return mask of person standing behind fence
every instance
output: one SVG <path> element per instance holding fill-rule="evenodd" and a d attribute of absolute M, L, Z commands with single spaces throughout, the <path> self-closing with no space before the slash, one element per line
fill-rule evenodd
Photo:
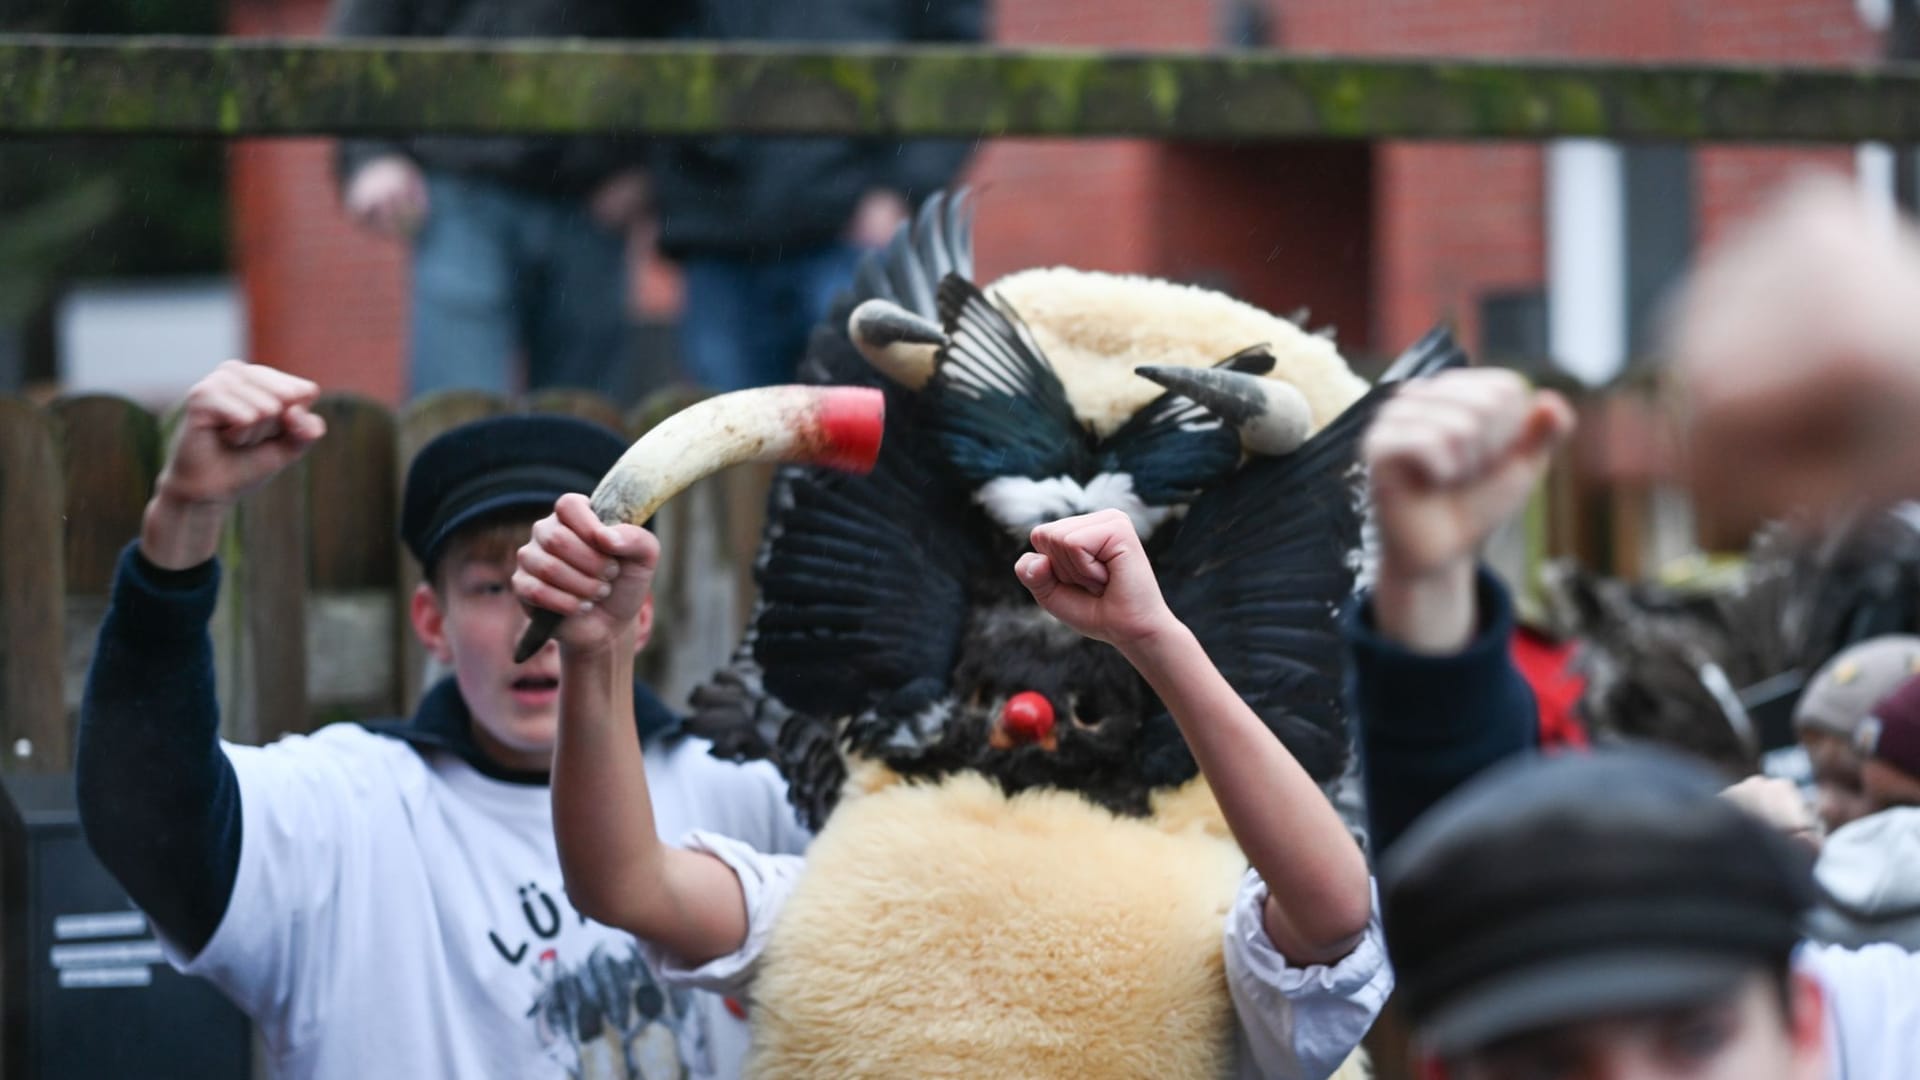
<path fill-rule="evenodd" d="M 917 203 L 954 180 L 972 147 L 968 141 L 725 137 L 660 142 L 656 175 L 661 250 L 683 269 L 685 302 L 680 335 L 683 373 L 704 387 L 724 391 L 791 381 L 809 334 L 852 275 L 863 251 L 884 245 Z M 691 34 L 702 39 L 830 43 L 861 42 L 976 42 L 983 36 L 983 0 L 815 0 L 802 4 L 754 0 L 703 0 Z"/>
<path fill-rule="evenodd" d="M 462 386 L 501 393 L 524 387 L 570 386 L 613 392 L 613 371 L 629 352 L 627 243 L 647 215 L 646 140 L 636 138 L 422 136 L 396 140 L 347 140 L 340 144 L 338 166 L 344 205 L 355 222 L 379 234 L 408 241 L 411 249 L 410 388 L 413 395 Z M 627 3 L 589 0 L 337 0 L 330 28 L 340 37 L 509 38 L 656 38 L 685 21 L 680 1 Z M 525 356 L 524 381 L 517 377 L 516 358 Z"/>
<path fill-rule="evenodd" d="M 77 802 L 87 842 L 154 924 L 172 964 L 213 981 L 259 1025 L 272 1076 L 305 1078 L 482 1077 L 671 1080 L 736 1077 L 747 1047 L 742 1009 L 713 995 L 670 990 L 656 980 L 632 937 L 579 915 L 563 887 L 546 780 L 556 738 L 560 677 L 557 645 L 518 665 L 510 657 L 528 619 L 509 588 L 517 550 L 561 493 L 590 487 L 626 447 L 611 431 L 570 417 L 509 415 L 468 423 L 428 443 L 410 465 L 403 495 L 402 536 L 423 571 L 408 612 L 416 636 L 453 674 L 430 689 L 407 720 L 331 725 L 260 748 L 222 743 L 208 627 L 220 581 L 216 552 L 226 514 L 238 497 L 297 460 L 324 432 L 312 383 L 266 368 L 229 362 L 194 387 L 137 540 L 123 553 L 82 701 L 77 758 Z M 632 683 L 633 737 L 646 748 L 655 820 L 670 835 L 709 829 L 768 853 L 801 851 L 806 843 L 772 767 L 717 761 L 642 684 Z M 649 609 L 628 629 L 637 650 L 652 629 Z"/>

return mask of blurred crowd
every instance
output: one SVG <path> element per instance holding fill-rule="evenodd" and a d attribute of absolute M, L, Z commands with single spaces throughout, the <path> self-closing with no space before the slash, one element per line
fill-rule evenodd
<path fill-rule="evenodd" d="M 1496 369 L 1449 373 L 1397 395 L 1369 435 L 1367 458 L 1382 541 L 1381 571 L 1355 622 L 1357 686 L 1387 930 L 1404 1002 L 1430 1060 L 1468 1076 L 1906 1076 L 1915 1068 L 1916 829 L 1920 827 L 1920 673 L 1907 501 L 1920 496 L 1920 431 L 1911 420 L 1920 401 L 1920 237 L 1875 218 L 1845 182 L 1807 177 L 1705 254 L 1669 304 L 1664 345 L 1676 409 L 1667 469 L 1689 489 L 1709 537 L 1738 543 L 1760 531 L 1747 571 L 1715 597 L 1589 598 L 1587 622 L 1569 644 L 1573 678 L 1589 680 L 1570 710 L 1592 752 L 1534 755 L 1555 727 L 1542 721 L 1553 692 L 1535 689 L 1506 654 L 1514 616 L 1503 586 L 1474 564 L 1479 544 L 1522 503 L 1574 418 L 1565 401 Z"/>
<path fill-rule="evenodd" d="M 678 346 L 683 379 L 721 392 L 789 381 L 811 330 L 852 275 L 861 253 L 885 244 L 916 205 L 954 180 L 970 150 L 970 141 L 720 137 L 699 139 L 426 136 L 342 143 L 337 166 L 344 206 L 360 226 L 408 245 L 411 277 L 407 384 L 413 396 L 456 387 L 495 391 L 572 387 L 610 392 L 629 351 L 630 270 L 656 249 L 679 265 L 685 292 Z M 746 0 L 628 4 L 550 0 L 481 0 L 460 5 L 419 0 L 338 0 L 331 27 L 341 37 L 686 39 L 792 42 L 977 42 L 984 36 L 983 0 L 900 3 L 827 0 L 798 5 Z"/>

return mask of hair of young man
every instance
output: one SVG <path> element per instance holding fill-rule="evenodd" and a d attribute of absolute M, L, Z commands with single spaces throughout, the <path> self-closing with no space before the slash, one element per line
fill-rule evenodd
<path fill-rule="evenodd" d="M 539 514 L 512 514 L 506 516 L 483 519 L 466 526 L 454 533 L 444 545 L 431 566 L 425 569 L 425 576 L 437 598 L 444 600 L 448 577 L 457 568 L 470 562 L 496 563 L 509 558 L 530 540 L 532 526 L 540 518 Z"/>

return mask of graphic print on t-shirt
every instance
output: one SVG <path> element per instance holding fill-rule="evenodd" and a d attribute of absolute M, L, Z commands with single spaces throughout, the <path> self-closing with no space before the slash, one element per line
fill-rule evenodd
<path fill-rule="evenodd" d="M 545 1053 L 577 1080 L 683 1080 L 691 1066 L 709 1057 L 702 1011 L 693 1008 L 689 992 L 662 986 L 643 959 L 636 944 L 584 919 L 560 891 L 528 882 L 517 887 L 521 925 L 489 930 L 488 941 L 501 960 L 530 974 L 530 1002 L 526 1014 Z M 582 959 L 577 952 L 590 941 L 591 949 Z"/>

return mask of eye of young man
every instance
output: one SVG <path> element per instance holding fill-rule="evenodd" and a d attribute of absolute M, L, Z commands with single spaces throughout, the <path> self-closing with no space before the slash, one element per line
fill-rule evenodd
<path fill-rule="evenodd" d="M 1586 1059 L 1581 1047 L 1572 1041 L 1558 1041 L 1545 1038 L 1506 1046 L 1484 1054 L 1459 1073 L 1475 1080 L 1573 1080 L 1579 1073 Z"/>
<path fill-rule="evenodd" d="M 1588 1073 L 1594 1063 L 1620 1053 L 1650 1064 L 1660 1076 L 1692 1076 L 1710 1067 L 1741 1035 L 1743 1019 L 1739 1000 L 1731 1000 L 1653 1012 L 1523 1036 L 1484 1052 L 1474 1069 L 1464 1070 L 1476 1080 L 1568 1080 Z"/>
<path fill-rule="evenodd" d="M 461 598 L 471 600 L 485 600 L 511 596 L 511 572 L 505 566 L 478 562 L 469 562 L 460 568 L 456 576 L 456 592 Z"/>
<path fill-rule="evenodd" d="M 1694 1068 L 1709 1062 L 1726 1048 L 1740 1031 L 1741 1017 L 1738 1007 L 1730 1002 L 1716 1002 L 1703 1005 L 1675 1010 L 1660 1019 L 1658 1039 L 1663 1058 L 1676 1068 Z"/>

